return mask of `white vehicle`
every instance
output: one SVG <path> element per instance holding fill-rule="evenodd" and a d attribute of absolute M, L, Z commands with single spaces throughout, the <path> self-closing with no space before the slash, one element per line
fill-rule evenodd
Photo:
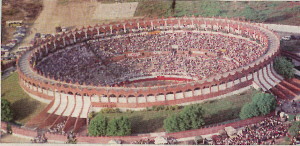
<path fill-rule="evenodd" d="M 291 40 L 291 36 L 285 36 L 280 39 L 285 40 L 288 41 L 286 40 Z"/>

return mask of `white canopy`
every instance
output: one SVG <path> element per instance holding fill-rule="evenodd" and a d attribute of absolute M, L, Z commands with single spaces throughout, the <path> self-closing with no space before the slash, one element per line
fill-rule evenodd
<path fill-rule="evenodd" d="M 158 136 L 160 137 L 157 137 L 153 140 L 155 140 L 155 144 L 167 144 L 168 143 L 166 139 L 164 137 Z"/>
<path fill-rule="evenodd" d="M 232 136 L 236 134 L 237 132 L 237 130 L 231 126 L 227 127 L 225 127 L 225 130 L 228 136 Z"/>
<path fill-rule="evenodd" d="M 119 140 L 111 140 L 107 143 L 110 144 L 121 144 L 121 141 Z"/>

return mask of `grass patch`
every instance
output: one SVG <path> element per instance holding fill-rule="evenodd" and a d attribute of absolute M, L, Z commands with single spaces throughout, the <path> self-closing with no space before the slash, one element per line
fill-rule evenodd
<path fill-rule="evenodd" d="M 251 89 L 241 94 L 237 95 L 229 96 L 223 99 L 209 101 L 199 104 L 205 111 L 205 121 L 206 125 L 214 124 L 222 122 L 239 118 L 239 114 L 240 110 L 244 104 L 251 101 L 251 97 L 257 92 L 254 88 Z M 125 116 L 129 118 L 132 123 L 132 134 L 144 133 L 161 132 L 165 131 L 163 127 L 163 121 L 169 116 L 174 114 L 178 114 L 182 109 L 178 109 L 176 110 L 172 110 L 150 111 L 137 111 L 133 112 L 115 113 L 97 113 L 103 115 L 111 119 L 121 116 Z"/>
<path fill-rule="evenodd" d="M 1 90 L 1 97 L 8 100 L 11 103 L 14 114 L 14 119 L 16 123 L 24 124 L 32 118 L 43 110 L 46 106 L 47 105 L 36 100 L 31 98 L 30 96 L 26 94 L 20 86 L 18 80 L 18 73 L 14 72 L 7 78 L 3 80 L 2 79 Z"/>
<path fill-rule="evenodd" d="M 140 1 L 134 16 L 159 17 L 167 17 L 172 16 L 176 17 L 189 16 L 195 15 L 194 16 L 210 17 L 214 16 L 229 17 L 229 18 L 236 17 L 244 18 L 251 21 L 257 22 L 280 23 L 289 23 L 293 24 L 297 21 L 291 22 L 286 22 L 290 19 L 295 18 L 299 18 L 299 6 L 287 6 L 287 2 L 232 2 L 234 1 L 228 2 L 214 1 L 204 0 L 199 1 L 177 1 L 175 6 L 174 13 L 172 13 L 172 1 Z"/>

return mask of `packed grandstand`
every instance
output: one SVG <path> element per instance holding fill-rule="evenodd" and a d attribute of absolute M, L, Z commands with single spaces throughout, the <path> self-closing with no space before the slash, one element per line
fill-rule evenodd
<path fill-rule="evenodd" d="M 68 82 L 76 82 L 95 85 L 110 86 L 135 78 L 151 75 L 175 75 L 188 76 L 195 80 L 199 80 L 210 77 L 217 74 L 221 74 L 246 65 L 254 61 L 267 51 L 267 47 L 245 38 L 218 34 L 187 32 L 159 32 L 158 34 L 138 33 L 139 34 L 120 35 L 102 38 L 96 42 L 91 41 L 73 45 L 51 54 L 35 65 L 35 68 L 43 74 L 54 76 L 55 79 Z M 117 61 L 110 61 L 114 56 L 123 55 L 127 52 L 127 57 Z M 153 54 L 148 56 L 142 55 L 150 52 Z M 128 58 L 129 52 L 132 56 Z"/>
<path fill-rule="evenodd" d="M 48 104 L 47 108 L 25 125 L 30 128 L 35 127 L 47 129 L 49 135 L 64 134 L 68 131 L 80 132 L 84 133 L 89 122 L 89 113 L 98 112 L 106 108 L 117 108 L 121 111 L 132 110 L 143 110 L 152 106 L 187 105 L 220 98 L 244 92 L 253 87 L 260 88 L 264 91 L 273 93 L 273 88 L 284 79 L 274 71 L 273 61 L 279 54 L 279 41 L 278 36 L 261 24 L 254 24 L 243 21 L 218 18 L 185 17 L 181 18 L 153 19 L 140 19 L 95 26 L 79 29 L 55 35 L 52 39 L 45 39 L 38 42 L 18 59 L 18 70 L 21 87 L 34 98 Z M 255 125 L 247 125 L 265 119 L 260 117 L 253 120 L 237 122 L 239 126 L 247 126 L 236 138 L 220 137 L 214 140 L 214 144 L 267 144 L 262 142 L 283 136 L 287 133 L 285 124 L 274 118 L 268 118 L 264 121 Z M 132 83 L 159 80 L 176 80 L 170 84 L 150 86 L 127 86 Z M 153 143 L 151 139 L 143 140 L 139 135 L 121 139 L 131 143 Z M 80 141 L 89 141 L 94 138 L 80 137 Z M 192 131 L 188 136 L 197 136 Z M 110 138 L 101 139 L 107 143 Z M 183 136 L 174 134 L 177 138 Z M 268 131 L 261 134 L 260 131 Z"/>

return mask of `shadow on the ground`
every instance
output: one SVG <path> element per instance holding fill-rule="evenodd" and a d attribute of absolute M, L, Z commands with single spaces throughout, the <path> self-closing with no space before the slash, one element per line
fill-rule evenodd
<path fill-rule="evenodd" d="M 27 117 L 31 114 L 36 110 L 39 103 L 40 102 L 33 100 L 28 99 L 30 98 L 25 98 L 21 99 L 17 101 L 12 104 L 12 108 L 14 113 L 14 120 L 21 120 Z"/>
<path fill-rule="evenodd" d="M 152 119 L 146 120 L 142 120 L 143 117 L 141 116 L 135 116 L 131 118 L 130 118 L 132 125 L 132 133 L 135 134 L 145 133 L 149 133 L 158 132 L 156 131 L 162 127 L 164 118 L 163 117 Z"/>
<path fill-rule="evenodd" d="M 217 113 L 210 116 L 206 116 L 204 122 L 205 120 L 205 125 L 215 124 L 238 118 L 239 118 L 240 107 L 239 109 L 238 107 L 236 108 L 229 109 L 227 110 L 221 111 L 222 113 L 223 114 Z"/>

